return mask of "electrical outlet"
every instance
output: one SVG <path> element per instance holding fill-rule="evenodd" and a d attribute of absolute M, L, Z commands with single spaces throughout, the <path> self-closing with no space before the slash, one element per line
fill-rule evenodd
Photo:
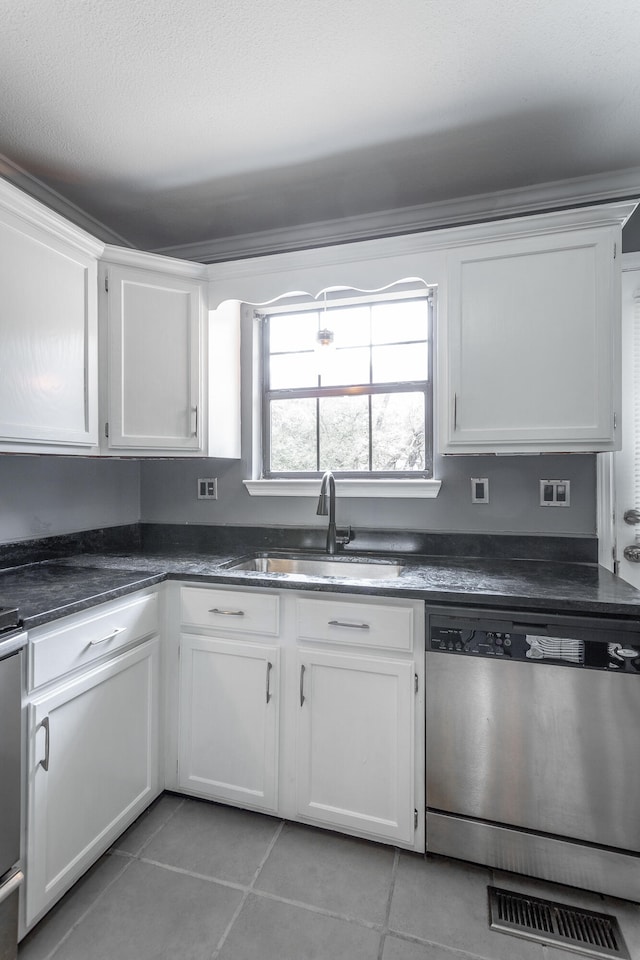
<path fill-rule="evenodd" d="M 198 499 L 206 499 L 217 500 L 218 496 L 217 491 L 217 478 L 206 478 L 197 480 L 198 488 Z"/>
<path fill-rule="evenodd" d="M 570 506 L 570 480 L 563 480 L 540 479 L 539 483 L 540 491 L 540 506 L 546 506 L 566 507 Z"/>
<path fill-rule="evenodd" d="M 471 478 L 471 503 L 489 504 L 489 483 L 488 478 Z"/>

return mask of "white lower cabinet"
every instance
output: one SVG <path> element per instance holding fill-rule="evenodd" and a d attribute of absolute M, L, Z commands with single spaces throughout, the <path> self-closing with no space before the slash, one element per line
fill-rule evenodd
<path fill-rule="evenodd" d="M 277 778 L 279 695 L 279 651 L 277 646 L 202 636 L 182 635 L 180 645 L 180 693 L 178 779 L 179 788 L 207 797 L 272 812 L 277 810 Z"/>
<path fill-rule="evenodd" d="M 412 842 L 414 831 L 414 720 L 415 674 L 413 662 L 303 649 L 298 650 L 299 704 L 297 735 L 297 805 L 300 814 L 333 826 L 360 831 L 389 840 Z"/>
<path fill-rule="evenodd" d="M 166 771 L 177 768 L 177 779 L 166 784 L 185 793 L 256 809 L 358 835 L 383 840 L 416 850 L 424 850 L 424 818 L 415 812 L 424 808 L 424 730 L 420 719 L 423 702 L 423 604 L 387 598 L 190 585 L 182 588 L 180 605 L 179 680 L 173 695 L 178 730 L 175 764 L 169 752 Z"/>
<path fill-rule="evenodd" d="M 27 795 L 26 926 L 31 926 L 72 884 L 159 793 L 159 640 L 155 637 L 106 662 L 31 699 L 28 706 L 29 752 Z"/>

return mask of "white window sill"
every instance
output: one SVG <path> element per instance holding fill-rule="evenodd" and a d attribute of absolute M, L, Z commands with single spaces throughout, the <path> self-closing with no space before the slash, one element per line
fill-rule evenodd
<path fill-rule="evenodd" d="M 359 498 L 430 499 L 437 497 L 441 486 L 441 481 L 425 479 L 374 479 L 368 480 L 352 479 L 336 480 L 336 491 L 340 498 Z M 320 479 L 244 480 L 243 482 L 250 496 L 287 497 L 300 497 L 317 498 L 319 494 Z"/>

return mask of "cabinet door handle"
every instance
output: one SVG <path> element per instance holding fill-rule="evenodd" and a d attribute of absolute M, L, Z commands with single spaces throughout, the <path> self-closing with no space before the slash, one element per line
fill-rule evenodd
<path fill-rule="evenodd" d="M 45 730 L 45 755 L 43 759 L 39 761 L 39 765 L 45 770 L 45 772 L 49 770 L 50 746 L 50 723 L 48 715 L 41 722 L 38 726 Z"/>
<path fill-rule="evenodd" d="M 454 393 L 454 408 L 453 427 L 453 431 L 457 430 L 457 393 Z"/>
<path fill-rule="evenodd" d="M 266 683 L 266 701 L 267 705 L 270 702 L 272 695 L 270 691 L 270 678 L 273 665 L 271 662 L 267 662 Z"/>
<path fill-rule="evenodd" d="M 369 630 L 371 626 L 367 623 L 363 622 L 351 622 L 336 620 L 331 620 L 327 622 L 329 626 L 334 626 L 357 629 L 364 630 Z"/>
<path fill-rule="evenodd" d="M 90 641 L 89 645 L 98 645 L 106 642 L 114 638 L 120 634 L 126 631 L 127 627 L 117 627 L 108 635 L 100 639 L 92 640 Z"/>
<path fill-rule="evenodd" d="M 197 404 L 193 407 L 194 419 L 194 423 L 193 436 L 197 438 L 198 432 L 198 406 Z"/>
<path fill-rule="evenodd" d="M 226 609 L 212 608 L 207 612 L 214 614 L 223 616 L 242 617 L 245 615 L 244 610 L 232 610 Z"/>
<path fill-rule="evenodd" d="M 300 706 L 302 707 L 305 701 L 304 690 L 304 682 L 305 666 L 301 664 L 300 673 Z"/>

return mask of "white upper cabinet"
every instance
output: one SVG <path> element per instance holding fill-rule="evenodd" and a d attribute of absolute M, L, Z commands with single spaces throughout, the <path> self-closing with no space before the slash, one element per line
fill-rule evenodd
<path fill-rule="evenodd" d="M 611 450 L 620 444 L 616 419 L 620 404 L 619 309 L 621 229 L 619 223 L 604 226 L 520 236 L 451 249 L 448 255 L 446 308 L 439 332 L 439 375 L 440 451 L 444 453 L 513 453 Z M 534 219 L 539 227 L 543 217 Z"/>
<path fill-rule="evenodd" d="M 88 453 L 98 442 L 97 259 L 103 245 L 48 211 L 10 185 L 0 182 L 0 353 L 1 360 L 0 393 L 0 450 L 22 452 Z"/>
<path fill-rule="evenodd" d="M 101 266 L 102 294 L 105 306 L 103 340 L 106 362 L 103 366 L 106 386 L 104 433 L 108 450 L 139 454 L 159 452 L 202 453 L 205 428 L 203 285 L 198 279 L 107 262 Z"/>

